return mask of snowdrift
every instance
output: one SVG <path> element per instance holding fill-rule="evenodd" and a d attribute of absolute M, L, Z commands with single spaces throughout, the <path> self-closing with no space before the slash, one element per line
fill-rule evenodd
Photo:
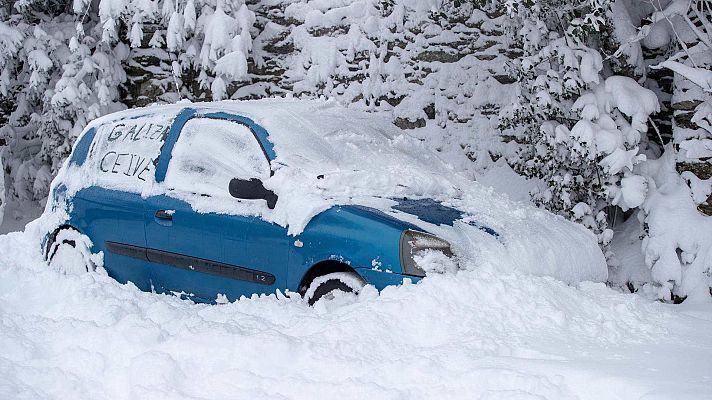
<path fill-rule="evenodd" d="M 25 232 L 0 236 L 0 399 L 329 399 L 485 399 L 489 400 L 660 399 L 709 400 L 712 316 L 711 311 L 684 311 L 680 308 L 614 292 L 599 283 L 583 283 L 574 288 L 554 279 L 517 273 L 505 274 L 491 267 L 425 278 L 420 284 L 386 288 L 380 295 L 368 286 L 353 303 L 320 302 L 312 309 L 300 298 L 278 294 L 217 305 L 194 304 L 174 297 L 141 292 L 130 284 L 121 285 L 101 272 L 70 277 L 49 269 L 41 259 L 32 223 Z"/>
<path fill-rule="evenodd" d="M 332 101 L 312 101 L 283 99 L 253 101 L 231 101 L 211 103 L 188 103 L 131 110 L 106 116 L 91 123 L 87 129 L 109 124 L 113 121 L 129 118 L 144 118 L 150 121 L 167 121 L 189 106 L 199 113 L 226 112 L 246 116 L 266 129 L 277 156 L 271 163 L 274 174 L 264 184 L 280 197 L 274 210 L 258 205 L 198 196 L 185 198 L 196 211 L 255 215 L 288 228 L 290 234 L 298 235 L 316 214 L 335 205 L 360 205 L 374 208 L 413 223 L 450 241 L 461 265 L 469 268 L 490 264 L 502 271 L 518 271 L 551 276 L 569 283 L 584 281 L 605 281 L 607 277 L 606 263 L 593 235 L 584 228 L 531 206 L 513 202 L 461 174 L 424 143 L 395 127 L 387 117 L 344 108 Z M 397 203 L 391 199 L 405 197 L 411 199 L 430 198 L 462 211 L 465 216 L 452 226 L 431 224 L 391 208 Z M 83 171 L 65 165 L 60 174 L 71 192 L 97 182 Z M 143 189 L 145 196 L 162 190 L 157 185 Z M 483 227 L 496 231 L 499 235 L 491 236 Z M 123 190 L 136 190 L 133 184 Z"/>

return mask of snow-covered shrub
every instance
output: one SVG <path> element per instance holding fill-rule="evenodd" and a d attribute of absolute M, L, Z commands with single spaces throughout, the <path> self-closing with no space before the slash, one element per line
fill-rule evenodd
<path fill-rule="evenodd" d="M 672 70 L 674 75 L 670 102 L 674 112 L 672 122 L 672 141 L 665 148 L 665 152 L 660 159 L 644 162 L 640 170 L 648 176 L 649 193 L 641 211 L 643 246 L 646 266 L 651 269 L 652 282 L 644 287 L 647 292 L 664 299 L 706 296 L 712 285 L 710 278 L 712 267 L 712 232 L 710 223 L 712 210 L 712 85 L 712 3 L 705 0 L 674 0 L 652 4 L 635 37 L 622 43 L 620 51 L 639 46 L 655 49 L 668 48 L 664 62 L 657 60 L 651 68 Z"/>
<path fill-rule="evenodd" d="M 712 285 L 712 217 L 700 214 L 696 208 L 695 191 L 690 189 L 685 179 L 678 174 L 675 167 L 675 152 L 670 147 L 659 160 L 651 160 L 644 163 L 645 172 L 651 177 L 649 181 L 649 194 L 642 208 L 646 230 L 642 245 L 646 264 L 651 270 L 652 282 L 642 286 L 645 292 L 661 299 L 670 299 L 671 295 L 681 299 L 688 298 L 698 301 L 709 301 L 710 289 Z M 709 195 L 709 183 L 707 183 L 707 195 Z"/>
<path fill-rule="evenodd" d="M 607 208 L 617 205 L 624 210 L 640 206 L 645 196 L 646 180 L 634 172 L 634 166 L 646 157 L 639 152 L 641 139 L 645 140 L 648 116 L 659 109 L 657 96 L 630 78 L 621 76 L 604 77 L 604 63 L 599 51 L 593 47 L 600 36 L 611 12 L 609 1 L 578 1 L 567 11 L 562 11 L 559 3 L 543 1 L 531 4 L 515 1 L 505 3 L 524 53 L 514 69 L 519 85 L 519 100 L 501 114 L 500 128 L 513 135 L 521 146 L 517 156 L 509 161 L 525 176 L 542 179 L 546 187 L 533 194 L 533 200 L 541 206 L 580 222 L 597 234 L 601 245 L 606 251 L 613 233 L 608 227 Z"/>

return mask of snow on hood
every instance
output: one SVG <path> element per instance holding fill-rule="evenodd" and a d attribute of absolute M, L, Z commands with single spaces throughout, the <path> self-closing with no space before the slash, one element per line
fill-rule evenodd
<path fill-rule="evenodd" d="M 274 174 L 263 183 L 280 197 L 275 209 L 270 210 L 260 202 L 240 202 L 201 197 L 183 197 L 196 211 L 254 215 L 288 228 L 289 235 L 297 235 L 302 232 L 312 217 L 335 205 L 359 205 L 374 208 L 411 223 L 450 241 L 458 257 L 481 264 L 490 263 L 504 270 L 519 270 L 541 275 L 549 275 L 568 282 L 588 280 L 602 281 L 607 278 L 606 263 L 593 234 L 580 226 L 529 205 L 513 202 L 459 173 L 426 144 L 394 126 L 387 116 L 344 108 L 334 101 L 312 101 L 285 99 L 270 99 L 253 101 L 230 101 L 211 103 L 189 103 L 130 110 L 103 117 L 91 123 L 94 127 L 120 119 L 157 115 L 175 115 L 188 106 L 200 112 L 224 111 L 248 117 L 267 130 L 277 158 L 271 162 Z M 450 222 L 418 217 L 418 212 L 403 210 L 403 204 L 392 199 L 429 199 L 456 212 L 450 214 Z M 154 185 L 144 191 L 144 195 L 162 191 L 162 187 Z"/>

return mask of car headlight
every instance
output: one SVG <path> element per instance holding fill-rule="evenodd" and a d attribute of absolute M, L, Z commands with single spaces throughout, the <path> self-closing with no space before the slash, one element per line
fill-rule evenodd
<path fill-rule="evenodd" d="M 402 271 L 404 274 L 422 277 L 426 275 L 425 270 L 417 264 L 415 256 L 419 253 L 426 250 L 432 250 L 439 251 L 449 257 L 453 257 L 450 243 L 436 236 L 422 232 L 411 230 L 404 230 L 401 236 L 400 243 L 400 256 Z"/>

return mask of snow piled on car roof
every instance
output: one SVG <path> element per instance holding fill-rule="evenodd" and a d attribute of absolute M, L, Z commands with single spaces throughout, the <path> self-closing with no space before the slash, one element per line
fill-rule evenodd
<path fill-rule="evenodd" d="M 607 277 L 606 263 L 593 234 L 580 226 L 529 205 L 514 202 L 461 174 L 440 154 L 429 148 L 426 144 L 394 126 L 388 118 L 377 114 L 348 109 L 333 101 L 281 99 L 251 101 L 229 101 L 210 103 L 189 103 L 130 110 L 103 117 L 91 123 L 89 127 L 96 127 L 120 120 L 176 115 L 185 108 L 194 108 L 199 114 L 220 111 L 248 117 L 266 129 L 277 156 L 272 162 L 273 175 L 264 182 L 266 187 L 274 191 L 280 198 L 272 211 L 262 202 L 236 202 L 232 199 L 172 193 L 190 204 L 197 212 L 214 212 L 257 216 L 288 228 L 290 234 L 297 235 L 303 231 L 312 217 L 333 206 L 355 204 L 375 208 L 417 225 L 450 241 L 462 265 L 472 265 L 471 260 L 490 261 L 507 271 L 518 270 L 540 275 L 550 275 L 567 282 L 604 281 Z M 465 217 L 451 226 L 430 224 L 410 215 L 390 208 L 396 204 L 391 198 L 433 198 L 464 212 Z M 144 196 L 164 191 L 160 184 L 144 189 Z M 500 236 L 491 236 L 483 227 L 496 231 Z"/>

